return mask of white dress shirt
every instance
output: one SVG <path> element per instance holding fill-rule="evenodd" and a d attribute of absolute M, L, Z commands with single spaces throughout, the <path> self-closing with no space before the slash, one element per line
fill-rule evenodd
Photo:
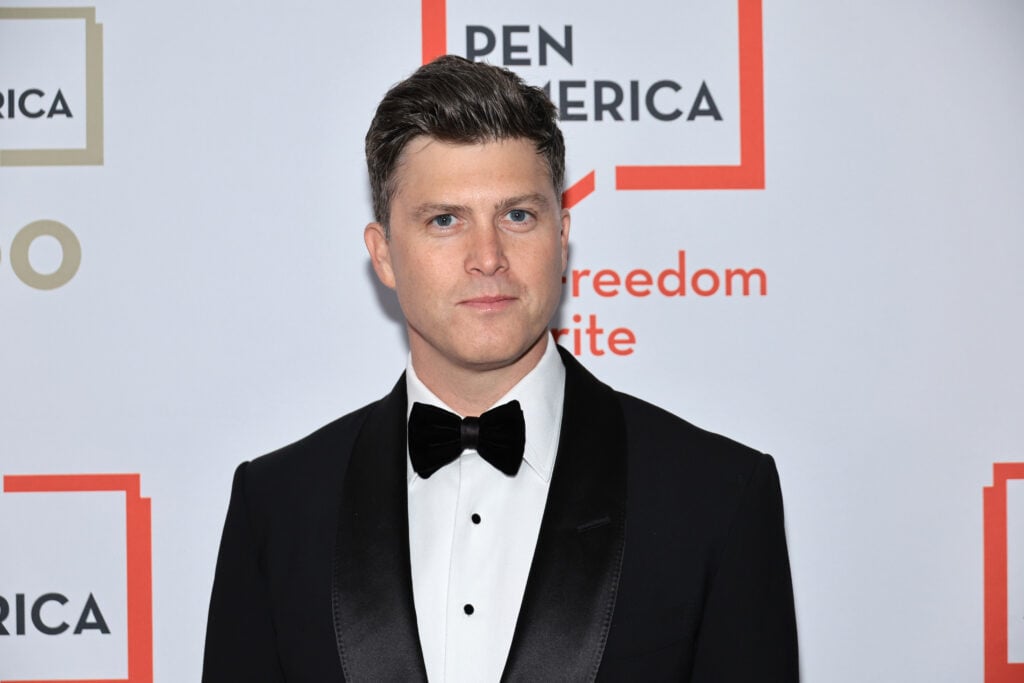
<path fill-rule="evenodd" d="M 476 683 L 499 680 L 507 659 L 534 552 L 556 456 L 562 416 L 565 370 L 551 338 L 538 365 L 494 405 L 518 400 L 524 413 L 526 438 L 523 464 L 515 476 L 504 475 L 470 449 L 426 479 L 420 478 L 408 463 L 408 501 L 411 569 L 417 623 L 428 679 L 433 682 Z M 407 367 L 408 414 L 414 402 L 426 403 L 454 412 L 432 393 L 417 377 L 410 360 Z"/>

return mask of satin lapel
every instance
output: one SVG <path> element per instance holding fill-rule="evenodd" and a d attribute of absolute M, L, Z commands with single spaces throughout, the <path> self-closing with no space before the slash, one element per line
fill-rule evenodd
<path fill-rule="evenodd" d="M 406 457 L 406 396 L 404 375 L 391 393 L 371 410 L 356 440 L 344 482 L 334 559 L 333 606 L 338 651 L 346 681 L 377 680 L 427 680 L 419 641 L 412 590 L 408 533 Z"/>
<path fill-rule="evenodd" d="M 593 680 L 597 675 L 614 609 L 625 542 L 626 473 L 626 436 L 624 418 L 615 392 L 592 376 L 563 349 L 559 347 L 566 369 L 566 385 L 561 433 L 557 457 L 534 557 L 509 656 L 502 679 L 506 681 Z"/>

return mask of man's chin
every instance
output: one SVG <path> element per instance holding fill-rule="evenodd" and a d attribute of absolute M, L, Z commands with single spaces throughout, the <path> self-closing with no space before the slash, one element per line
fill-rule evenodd
<path fill-rule="evenodd" d="M 487 372 L 509 368 L 521 363 L 530 363 L 531 367 L 538 361 L 545 347 L 546 335 L 542 335 L 531 343 L 513 347 L 506 344 L 490 348 L 480 348 L 466 354 L 462 359 L 461 365 L 467 369 L 482 372 Z"/>

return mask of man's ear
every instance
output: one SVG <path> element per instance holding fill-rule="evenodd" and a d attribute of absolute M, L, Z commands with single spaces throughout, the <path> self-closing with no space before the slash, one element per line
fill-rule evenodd
<path fill-rule="evenodd" d="M 570 230 L 571 218 L 570 213 L 568 209 L 561 209 L 561 230 L 560 235 L 562 258 L 562 272 L 564 273 L 567 267 L 569 234 Z"/>
<path fill-rule="evenodd" d="M 385 229 L 380 223 L 370 222 L 364 230 L 364 240 L 374 269 L 380 281 L 389 288 L 395 289 L 395 280 L 390 257 L 390 244 L 385 234 Z"/>

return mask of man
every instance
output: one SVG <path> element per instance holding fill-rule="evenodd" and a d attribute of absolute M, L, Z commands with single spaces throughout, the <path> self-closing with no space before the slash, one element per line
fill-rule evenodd
<path fill-rule="evenodd" d="M 410 353 L 406 372 L 390 394 L 287 447 L 237 468 L 211 599 L 204 669 L 204 681 L 480 681 L 675 680 L 711 683 L 798 680 L 795 623 L 779 486 L 772 458 L 710 433 L 600 383 L 554 343 L 547 329 L 558 305 L 567 256 L 570 216 L 561 206 L 565 151 L 552 103 L 509 71 L 443 56 L 393 88 L 381 102 L 367 136 L 367 157 L 376 218 L 363 235 L 379 280 L 396 291 L 407 325 Z"/>

